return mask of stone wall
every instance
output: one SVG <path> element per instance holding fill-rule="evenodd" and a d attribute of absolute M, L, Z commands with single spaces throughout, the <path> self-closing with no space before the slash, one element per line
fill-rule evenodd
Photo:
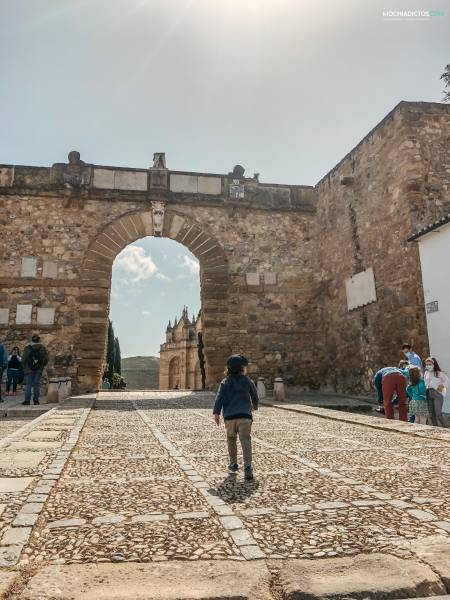
<path fill-rule="evenodd" d="M 401 103 L 348 155 L 318 185 L 318 217 L 321 241 L 319 246 L 323 303 L 323 328 L 325 339 L 324 381 L 329 388 L 351 391 L 369 390 L 374 371 L 387 364 L 397 364 L 401 357 L 400 348 L 403 341 L 411 341 L 420 355 L 427 355 L 428 347 L 419 258 L 416 246 L 406 241 L 416 228 L 450 208 L 450 162 L 449 157 L 450 107 L 446 105 L 422 103 Z M 375 274 L 376 302 L 348 311 L 345 279 L 371 268 Z"/>
<path fill-rule="evenodd" d="M 69 374 L 81 391 L 97 387 L 103 368 L 112 266 L 115 256 L 128 244 L 147 235 L 170 237 L 189 248 L 200 261 L 201 296 L 208 386 L 214 386 L 221 377 L 227 354 L 240 351 L 251 358 L 250 373 L 272 377 L 282 372 L 289 383 L 349 391 L 368 391 L 373 373 L 380 365 L 398 362 L 400 344 L 408 339 L 422 355 L 428 351 L 419 260 L 416 245 L 405 240 L 419 227 L 450 210 L 449 105 L 402 102 L 315 187 L 260 184 L 257 177 L 245 178 L 239 165 L 228 175 L 173 172 L 166 169 L 164 155 L 157 155 L 149 170 L 100 167 L 82 162 L 77 152 L 70 152 L 68 163 L 56 163 L 52 168 L 0 166 L 0 334 L 6 338 L 7 346 L 24 345 L 34 331 L 40 332 L 52 355 L 48 374 Z"/>

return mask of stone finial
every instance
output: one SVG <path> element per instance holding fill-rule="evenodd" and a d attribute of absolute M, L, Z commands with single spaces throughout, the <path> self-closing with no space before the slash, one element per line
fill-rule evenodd
<path fill-rule="evenodd" d="M 163 152 L 157 152 L 153 154 L 153 169 L 166 169 L 166 162 L 165 153 Z"/>
<path fill-rule="evenodd" d="M 241 179 L 244 177 L 245 169 L 245 168 L 238 164 L 234 166 L 233 170 L 229 175 L 235 179 Z"/>
<path fill-rule="evenodd" d="M 72 165 L 84 165 L 85 163 L 81 160 L 80 156 L 80 152 L 76 151 L 77 150 L 73 150 L 69 152 L 68 157 L 68 163 Z"/>
<path fill-rule="evenodd" d="M 256 173 L 258 172 L 254 173 L 253 178 L 255 181 L 259 183 L 259 181 L 260 173 Z"/>

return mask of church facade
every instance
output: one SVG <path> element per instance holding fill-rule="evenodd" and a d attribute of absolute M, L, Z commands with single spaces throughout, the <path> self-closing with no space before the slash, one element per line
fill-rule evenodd
<path fill-rule="evenodd" d="M 189 318 L 187 307 L 184 306 L 180 320 L 175 317 L 174 325 L 169 321 L 166 331 L 166 341 L 160 345 L 160 363 L 159 388 L 163 390 L 174 389 L 201 389 L 202 385 L 198 351 L 198 334 L 202 332 L 202 321 L 201 312 L 195 317 Z"/>

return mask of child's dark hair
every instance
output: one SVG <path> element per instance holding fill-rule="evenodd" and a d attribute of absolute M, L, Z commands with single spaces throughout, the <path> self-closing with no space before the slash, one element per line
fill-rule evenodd
<path fill-rule="evenodd" d="M 244 368 L 246 368 L 242 365 L 236 365 L 231 368 L 229 367 L 226 368 L 224 374 L 228 377 L 236 377 L 240 375 L 244 372 Z"/>
<path fill-rule="evenodd" d="M 419 368 L 418 367 L 414 367 L 414 368 L 409 369 L 409 375 L 410 381 L 413 386 L 418 384 L 421 378 L 421 372 Z"/>

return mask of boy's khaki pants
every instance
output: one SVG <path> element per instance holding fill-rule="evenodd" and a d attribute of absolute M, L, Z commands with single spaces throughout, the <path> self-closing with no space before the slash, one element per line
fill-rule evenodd
<path fill-rule="evenodd" d="M 252 463 L 252 454 L 251 435 L 252 419 L 239 418 L 237 419 L 225 420 L 225 426 L 227 435 L 228 453 L 229 451 L 230 464 L 237 464 L 237 439 L 238 435 L 242 447 L 244 463 L 246 465 Z"/>

